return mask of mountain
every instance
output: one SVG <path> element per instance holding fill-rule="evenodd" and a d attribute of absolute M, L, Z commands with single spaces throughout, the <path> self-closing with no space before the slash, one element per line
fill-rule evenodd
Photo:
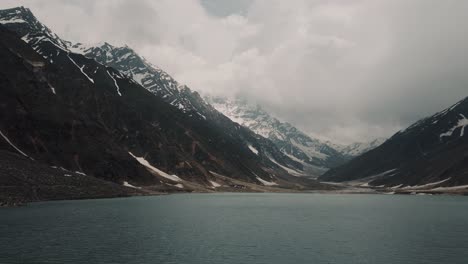
<path fill-rule="evenodd" d="M 110 66 L 118 70 L 144 87 L 154 94 L 162 98 L 167 102 L 175 106 L 184 112 L 188 112 L 193 111 L 203 117 L 205 117 L 196 111 L 195 107 L 187 96 L 190 91 L 185 91 L 187 87 L 181 85 L 168 74 L 161 69 L 151 64 L 145 59 L 137 54 L 134 50 L 127 46 L 121 47 L 116 47 L 106 42 L 93 45 L 88 45 L 77 43 L 66 42 L 68 49 L 73 52 L 91 58 L 104 65 Z"/>
<path fill-rule="evenodd" d="M 214 107 L 232 120 L 250 129 L 260 135 L 273 141 L 278 148 L 284 153 L 293 159 L 302 163 L 310 171 L 315 175 L 319 175 L 330 168 L 332 168 L 342 164 L 346 161 L 346 157 L 330 145 L 317 139 L 312 138 L 290 124 L 279 120 L 273 117 L 259 106 L 250 103 L 246 100 L 241 98 L 231 99 L 219 97 L 205 97 Z"/>
<path fill-rule="evenodd" d="M 450 107 L 420 121 L 397 133 L 378 147 L 352 160 L 343 166 L 331 170 L 319 178 L 325 181 L 362 181 L 374 186 L 392 186 L 396 188 L 410 188 L 410 186 L 424 186 L 433 185 L 441 188 L 468 184 L 468 133 L 464 130 L 468 125 L 468 97 Z"/>
<path fill-rule="evenodd" d="M 227 116 L 234 121 L 240 120 L 232 115 L 233 111 L 225 111 L 229 108 L 234 106 L 232 101 L 225 100 L 221 103 L 219 98 L 213 100 L 209 97 L 202 99 L 197 92 L 193 92 L 186 86 L 180 84 L 164 71 L 150 63 L 128 46 L 116 47 L 106 42 L 93 45 L 65 42 L 71 51 L 94 59 L 100 63 L 117 69 L 128 77 L 133 79 L 154 94 L 162 98 L 167 102 L 179 108 L 184 112 L 206 118 L 230 130 L 236 130 L 236 125 L 226 120 L 223 116 Z M 243 107 L 248 114 L 243 116 L 246 120 L 250 118 L 246 115 L 252 116 L 256 114 L 256 121 L 260 121 L 255 125 L 245 125 L 251 121 L 239 123 L 258 134 L 273 141 L 277 147 L 281 149 L 284 155 L 272 150 L 272 146 L 264 143 L 255 145 L 260 146 L 260 153 L 277 153 L 273 159 L 284 167 L 290 173 L 297 176 L 306 175 L 319 175 L 328 169 L 343 163 L 350 157 L 357 155 L 358 150 L 350 150 L 342 156 L 329 144 L 311 138 L 288 123 L 282 123 L 259 108 L 250 108 L 246 103 L 239 101 L 234 102 Z M 373 146 L 365 147 L 363 143 L 362 151 L 369 149 Z M 249 135 L 249 142 L 252 142 L 253 135 Z M 266 130 L 272 132 L 267 135 Z M 289 158 L 297 163 L 291 162 Z M 285 141 L 279 138 L 286 138 Z"/>
<path fill-rule="evenodd" d="M 273 186 L 298 189 L 305 188 L 328 188 L 313 181 L 292 176 L 287 172 L 301 165 L 285 156 L 269 141 L 234 123 L 203 102 L 197 93 L 182 88 L 194 109 L 182 109 L 167 102 L 167 98 L 155 95 L 125 74 L 114 68 L 68 50 L 69 43 L 60 39 L 36 19 L 29 9 L 21 8 L 0 10 L 0 85 L 1 89 L 0 98 L 0 149 L 12 153 L 5 160 L 17 156 L 27 159 L 30 166 L 44 166 L 57 170 L 62 177 L 87 176 L 95 185 L 103 180 L 126 187 L 127 193 L 155 191 L 206 191 L 213 190 L 236 191 L 250 190 L 263 191 Z M 39 188 L 42 182 L 31 182 L 26 184 L 26 192 Z M 31 170 L 17 169 L 25 174 L 26 182 L 32 177 Z M 204 116 L 194 113 L 198 109 L 205 109 Z M 44 193 L 37 200 L 48 199 Z M 65 190 L 77 186 L 62 186 Z M 116 195 L 123 195 L 118 192 L 112 192 Z M 21 162 L 11 164 L 27 164 Z"/>
<path fill-rule="evenodd" d="M 234 122 L 218 111 L 198 94 L 186 86 L 180 84 L 168 74 L 161 69 L 153 65 L 137 54 L 134 50 L 127 46 L 120 47 L 116 47 L 106 42 L 95 45 L 87 45 L 79 43 L 74 44 L 67 41 L 67 45 L 70 50 L 95 60 L 100 63 L 116 69 L 129 78 L 131 78 L 157 96 L 161 98 L 168 103 L 176 107 L 186 114 L 200 118 L 212 123 L 230 133 L 231 137 L 236 137 L 238 141 L 243 141 L 245 145 L 255 154 L 259 156 L 266 163 L 272 163 L 280 169 L 284 170 L 293 175 L 298 176 L 308 175 L 304 171 L 304 167 L 303 163 L 292 157 L 278 150 L 277 146 L 271 142 Z"/>
<path fill-rule="evenodd" d="M 378 138 L 368 142 L 358 142 L 352 143 L 348 145 L 343 145 L 335 144 L 331 142 L 327 142 L 329 145 L 333 147 L 343 155 L 351 158 L 356 157 L 377 147 L 384 143 L 386 140 L 386 138 Z"/>

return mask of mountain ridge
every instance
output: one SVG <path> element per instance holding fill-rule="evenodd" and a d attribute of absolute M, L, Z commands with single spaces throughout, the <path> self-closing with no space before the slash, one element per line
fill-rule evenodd
<path fill-rule="evenodd" d="M 398 132 L 380 146 L 352 160 L 343 166 L 333 169 L 321 176 L 320 180 L 329 181 L 354 181 L 365 180 L 369 185 L 378 186 L 382 185 L 403 188 L 440 182 L 440 187 L 460 186 L 468 184 L 468 136 L 464 129 L 468 126 L 468 96 L 455 104 L 431 116 L 421 119 L 405 129 Z"/>
<path fill-rule="evenodd" d="M 116 47 L 106 42 L 96 46 L 93 45 L 75 44 L 68 43 L 72 50 L 76 50 L 85 56 L 95 59 L 99 62 L 117 69 L 130 78 L 134 78 L 136 82 L 140 84 L 154 94 L 162 98 L 167 102 L 177 107 L 187 114 L 196 116 L 215 123 L 220 126 L 228 130 L 241 132 L 238 136 L 243 138 L 249 148 L 252 149 L 252 144 L 260 151 L 254 151 L 255 154 L 265 156 L 266 160 L 270 161 L 294 175 L 299 176 L 303 175 L 302 171 L 303 167 L 302 163 L 276 150 L 273 145 L 266 140 L 237 125 L 218 111 L 195 91 L 193 91 L 185 85 L 181 85 L 168 74 L 161 69 L 148 62 L 128 46 Z"/>
<path fill-rule="evenodd" d="M 247 127 L 258 134 L 273 141 L 285 154 L 309 166 L 316 174 L 320 174 L 329 169 L 342 164 L 348 160 L 351 156 L 339 149 L 335 148 L 336 145 L 312 137 L 301 131 L 289 123 L 283 122 L 272 116 L 264 110 L 259 105 L 255 105 L 242 98 L 237 98 L 233 99 L 229 98 L 205 96 L 206 100 L 221 112 L 230 118 L 235 122 Z"/>
<path fill-rule="evenodd" d="M 111 66 L 101 64 L 90 58 L 74 53 L 67 49 L 69 43 L 63 41 L 44 26 L 35 27 L 40 31 L 28 32 L 29 22 L 18 19 L 22 12 L 30 19 L 36 19 L 27 8 L 0 10 L 3 53 L 5 60 L 4 68 L 5 82 L 14 84 L 5 87 L 17 87 L 6 90 L 1 98 L 4 108 L 26 107 L 22 115 L 8 109 L 2 110 L 9 115 L 0 118 L 0 128 L 4 136 L 0 148 L 15 152 L 7 142 L 11 142 L 36 161 L 118 183 L 131 188 L 150 184 L 154 191 L 208 189 L 240 190 L 252 188 L 252 183 L 261 186 L 274 185 L 289 188 L 316 188 L 322 185 L 292 176 L 288 170 L 300 170 L 301 165 L 285 156 L 269 141 L 234 123 L 204 102 L 199 95 L 185 87 L 180 88 L 195 110 L 204 109 L 205 116 L 194 115 L 192 111 L 185 111 L 169 103 L 167 98 L 156 95 Z M 25 83 L 16 77 L 21 73 L 31 83 Z M 16 40 L 3 26 L 19 34 Z M 240 184 L 237 180 L 245 181 L 247 185 Z"/>

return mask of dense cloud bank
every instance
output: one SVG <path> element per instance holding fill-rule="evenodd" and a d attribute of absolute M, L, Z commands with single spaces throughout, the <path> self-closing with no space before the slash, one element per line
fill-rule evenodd
<path fill-rule="evenodd" d="M 448 0 L 345 0 L 244 0 L 240 1 L 190 0 L 138 0 L 102 0 L 98 1 L 58 0 L 15 1 L 5 0 L 0 3 L 1 8 L 23 5 L 30 8 L 44 22 L 63 38 L 88 43 L 107 41 L 117 45 L 128 44 L 156 65 L 167 71 L 180 81 L 201 92 L 222 95 L 242 94 L 261 104 L 281 119 L 286 120 L 309 132 L 344 142 L 369 139 L 389 135 L 422 117 L 437 111 L 468 95 L 467 53 L 468 41 L 468 22 L 465 18 L 468 1 Z"/>

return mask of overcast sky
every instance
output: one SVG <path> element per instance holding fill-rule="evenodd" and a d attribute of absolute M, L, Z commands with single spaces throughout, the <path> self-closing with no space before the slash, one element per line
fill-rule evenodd
<path fill-rule="evenodd" d="M 88 43 L 106 41 L 116 45 L 127 44 L 181 82 L 200 92 L 221 95 L 241 94 L 262 105 L 276 116 L 310 133 L 333 139 L 339 142 L 365 141 L 377 137 L 390 135 L 423 117 L 438 111 L 468 96 L 468 21 L 466 17 L 468 1 L 460 0 L 232 0 L 49 0 L 21 1 L 1 0 L 0 8 L 22 5 L 31 8 L 38 18 L 64 39 Z"/>

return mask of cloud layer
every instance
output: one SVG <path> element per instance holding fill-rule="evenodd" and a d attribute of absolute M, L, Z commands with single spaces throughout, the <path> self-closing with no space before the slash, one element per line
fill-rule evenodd
<path fill-rule="evenodd" d="M 0 3 L 1 8 L 23 5 L 31 8 L 37 16 L 63 38 L 86 43 L 105 41 L 118 45 L 127 44 L 180 81 L 201 92 L 222 95 L 241 94 L 262 105 L 281 119 L 289 121 L 308 132 L 337 140 L 341 142 L 362 141 L 390 135 L 420 118 L 438 111 L 468 95 L 467 53 L 468 41 L 468 22 L 465 18 L 468 1 L 448 0 L 443 1 L 435 0 L 253 0 L 234 1 L 196 0 L 131 0 L 102 0 L 98 1 L 58 0 L 13 1 L 5 0 Z"/>

